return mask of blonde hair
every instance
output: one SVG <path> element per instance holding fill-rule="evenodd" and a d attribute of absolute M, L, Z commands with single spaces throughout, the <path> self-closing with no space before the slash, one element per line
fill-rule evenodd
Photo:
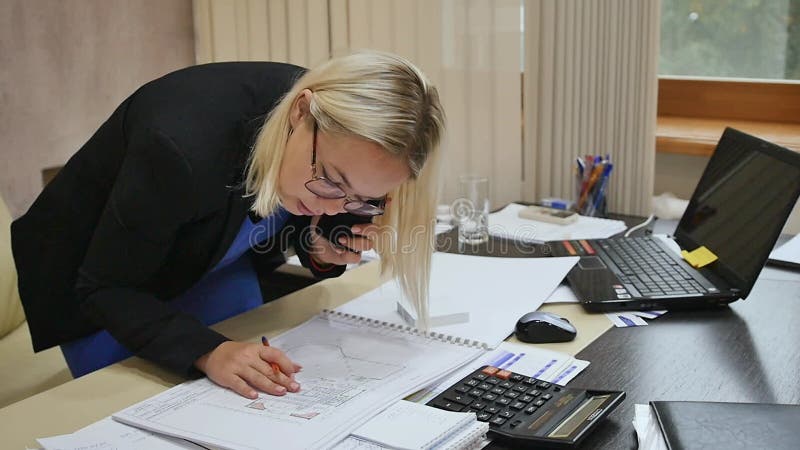
<path fill-rule="evenodd" d="M 435 242 L 434 224 L 439 172 L 439 145 L 444 129 L 444 113 L 439 100 L 438 92 L 421 71 L 408 61 L 396 55 L 371 51 L 358 53 L 330 60 L 304 74 L 271 112 L 257 138 L 248 164 L 245 184 L 247 194 L 255 196 L 252 210 L 263 217 L 272 213 L 280 204 L 277 192 L 278 174 L 291 128 L 289 117 L 294 102 L 304 89 L 311 90 L 310 113 L 322 132 L 338 133 L 373 141 L 392 154 L 405 158 L 412 174 L 410 178 L 389 195 L 391 199 L 384 214 L 374 219 L 383 231 L 374 245 L 381 258 L 382 272 L 393 275 L 417 311 L 419 328 L 427 329 L 429 325 L 428 305 L 431 258 Z"/>

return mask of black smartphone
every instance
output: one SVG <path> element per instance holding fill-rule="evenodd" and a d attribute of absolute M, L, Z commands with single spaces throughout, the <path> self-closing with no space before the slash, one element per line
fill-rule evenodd
<path fill-rule="evenodd" d="M 318 229 L 317 231 L 320 235 L 328 240 L 335 247 L 347 250 L 356 253 L 360 252 L 339 243 L 338 239 L 342 237 L 351 238 L 353 234 L 350 227 L 359 224 L 371 223 L 373 217 L 360 216 L 347 213 L 330 216 L 324 214 L 320 219 L 317 225 Z"/>

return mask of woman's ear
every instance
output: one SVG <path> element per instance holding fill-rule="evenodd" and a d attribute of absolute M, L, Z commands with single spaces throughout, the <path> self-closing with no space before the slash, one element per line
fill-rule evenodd
<path fill-rule="evenodd" d="M 294 101 L 290 114 L 290 123 L 293 129 L 298 127 L 302 122 L 310 116 L 310 104 L 312 97 L 312 92 L 308 89 L 303 89 Z"/>

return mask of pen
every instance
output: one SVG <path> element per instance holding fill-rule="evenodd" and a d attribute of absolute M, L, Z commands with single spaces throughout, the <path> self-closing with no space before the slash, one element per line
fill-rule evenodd
<path fill-rule="evenodd" d="M 274 362 L 269 363 L 273 370 L 276 374 L 280 374 L 281 372 L 280 368 L 278 364 Z M 262 336 L 261 341 L 262 341 L 262 345 L 266 347 L 270 347 L 268 340 L 265 336 Z"/>

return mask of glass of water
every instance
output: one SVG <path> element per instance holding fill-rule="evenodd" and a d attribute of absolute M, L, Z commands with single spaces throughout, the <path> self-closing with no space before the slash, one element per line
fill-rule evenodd
<path fill-rule="evenodd" d="M 452 214 L 458 225 L 458 234 L 459 242 L 472 245 L 484 243 L 488 240 L 489 189 L 489 180 L 486 176 L 464 175 L 459 178 L 460 194 L 454 205 Z"/>

